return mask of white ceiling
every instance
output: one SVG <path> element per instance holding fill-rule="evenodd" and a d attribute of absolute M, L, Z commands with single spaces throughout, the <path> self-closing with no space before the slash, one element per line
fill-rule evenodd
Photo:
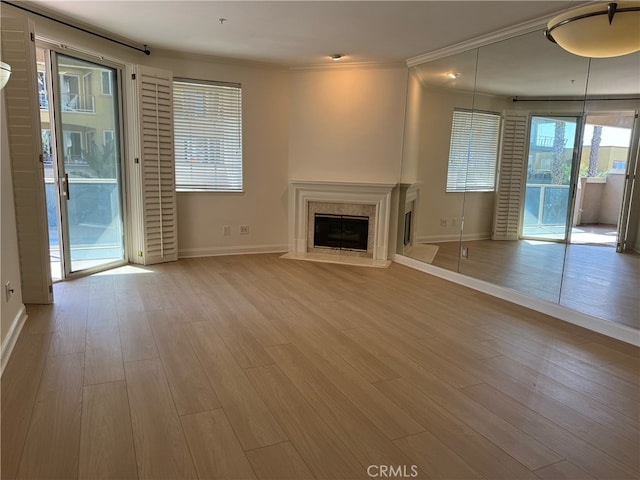
<path fill-rule="evenodd" d="M 36 0 L 29 3 L 53 12 L 149 47 L 167 49 L 273 63 L 295 67 L 327 64 L 329 54 L 342 53 L 348 63 L 397 62 L 490 33 L 511 26 L 543 17 L 566 8 L 568 1 L 302 1 L 172 1 Z M 222 25 L 218 18 L 228 19 Z"/>

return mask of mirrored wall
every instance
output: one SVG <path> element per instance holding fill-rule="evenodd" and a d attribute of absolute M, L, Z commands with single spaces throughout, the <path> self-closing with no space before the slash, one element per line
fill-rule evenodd
<path fill-rule="evenodd" d="M 592 59 L 572 55 L 546 39 L 540 30 L 412 67 L 409 76 L 404 154 L 399 207 L 398 253 L 433 266 L 460 273 L 635 329 L 640 329 L 639 301 L 640 281 L 640 182 L 633 183 L 640 141 L 636 115 L 640 107 L 640 53 L 606 59 Z"/>

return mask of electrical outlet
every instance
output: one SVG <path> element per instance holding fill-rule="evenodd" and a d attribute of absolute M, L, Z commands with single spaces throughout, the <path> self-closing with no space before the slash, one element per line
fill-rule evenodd
<path fill-rule="evenodd" d="M 468 259 L 468 247 L 463 246 L 462 248 L 461 246 L 461 257 L 467 259 Z"/>
<path fill-rule="evenodd" d="M 446 218 L 441 218 L 440 221 L 440 226 L 444 227 L 447 226 L 448 223 Z"/>
<path fill-rule="evenodd" d="M 9 280 L 5 285 L 5 298 L 6 302 L 9 302 L 11 297 L 14 292 L 14 289 L 11 288 L 11 283 Z"/>
<path fill-rule="evenodd" d="M 230 230 L 230 225 L 223 225 L 223 235 L 227 236 L 230 235 L 231 231 Z"/>
<path fill-rule="evenodd" d="M 239 233 L 242 235 L 248 235 L 249 233 L 249 225 L 240 225 L 239 228 Z"/>

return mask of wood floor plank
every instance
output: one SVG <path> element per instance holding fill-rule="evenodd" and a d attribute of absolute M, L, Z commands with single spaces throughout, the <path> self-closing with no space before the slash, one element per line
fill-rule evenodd
<path fill-rule="evenodd" d="M 51 336 L 47 334 L 28 334 L 24 329 L 14 348 L 11 358 L 2 374 L 0 391 L 2 408 L 0 424 L 1 444 L 1 467 L 0 471 L 5 478 L 15 478 L 31 418 L 47 356 Z"/>
<path fill-rule="evenodd" d="M 84 360 L 83 353 L 48 357 L 45 367 L 18 471 L 17 478 L 77 478 L 78 469 L 82 399 L 83 371 Z"/>
<path fill-rule="evenodd" d="M 402 475 L 419 477 L 423 471 L 430 479 L 483 479 L 484 477 L 470 467 L 467 463 L 429 431 L 395 440 L 394 442 L 416 463 L 412 465 L 403 465 Z"/>
<path fill-rule="evenodd" d="M 537 475 L 544 480 L 595 480 L 595 478 L 566 460 L 557 463 L 543 468 L 536 471 Z"/>
<path fill-rule="evenodd" d="M 233 315 L 228 317 L 218 313 L 210 313 L 210 317 L 217 331 L 227 346 L 238 363 L 243 368 L 248 368 L 270 364 L 272 361 L 265 351 L 264 348 L 248 328 L 247 328 Z"/>
<path fill-rule="evenodd" d="M 64 355 L 75 353 L 81 353 L 85 351 L 86 341 L 86 334 L 87 314 L 85 309 L 85 313 L 73 311 L 61 311 L 56 320 L 57 326 L 56 331 L 52 334 L 49 352 L 49 356 Z"/>
<path fill-rule="evenodd" d="M 294 356 L 301 352 L 308 358 L 304 362 L 313 371 L 318 371 L 317 379 L 328 379 L 333 385 L 331 389 L 336 389 L 347 398 L 381 431 L 391 440 L 423 431 L 422 427 L 404 412 L 378 392 L 375 388 L 355 371 L 350 365 L 337 355 L 332 349 L 325 346 L 322 336 L 307 333 L 304 329 L 295 331 L 295 320 L 289 319 L 284 319 L 289 327 L 288 334 L 295 339 L 295 343 L 298 348 L 286 348 L 288 345 L 268 347 L 267 351 L 275 360 L 277 354 L 282 359 Z M 299 358 L 300 363 L 304 360 Z"/>
<path fill-rule="evenodd" d="M 183 324 L 174 320 L 180 316 L 180 312 L 163 310 L 149 314 L 151 327 L 173 398 L 179 415 L 185 415 L 219 408 L 220 404 L 199 361 L 183 328 Z"/>
<path fill-rule="evenodd" d="M 282 426 L 291 441 L 310 470 L 319 478 L 344 478 L 363 479 L 367 477 L 364 467 L 357 460 L 330 428 L 322 421 L 300 393 L 276 365 L 270 365 L 251 369 L 246 371 L 256 389 L 267 404 Z"/>
<path fill-rule="evenodd" d="M 331 355 L 340 355 L 358 374 L 371 383 L 382 380 L 396 378 L 400 375 L 347 336 L 341 330 L 337 330 L 315 314 L 298 309 L 292 309 L 292 316 L 282 318 L 274 321 L 280 324 L 284 323 L 288 332 L 310 341 L 315 345 L 325 345 L 332 350 Z"/>
<path fill-rule="evenodd" d="M 638 448 L 640 444 L 640 434 L 638 421 L 619 413 L 586 395 L 544 375 L 542 375 L 526 366 L 505 357 L 501 356 L 483 360 L 482 363 L 491 367 L 494 371 L 503 373 L 540 397 L 555 401 L 565 406 L 563 410 L 567 411 L 567 415 L 573 413 L 570 418 L 576 418 L 578 423 L 588 424 L 591 426 L 586 430 L 602 433 L 596 434 L 601 438 L 605 438 L 614 432 L 618 435 L 627 439 L 629 446 Z M 493 384 L 498 378 L 486 376 L 487 383 Z"/>
<path fill-rule="evenodd" d="M 461 393 L 411 359 L 405 357 L 401 352 L 385 349 L 385 354 L 394 369 L 400 372 L 403 378 L 410 382 L 422 391 L 430 398 L 498 445 L 526 466 L 533 470 L 560 460 L 558 455 L 508 423 L 467 398 Z M 378 344 L 378 349 L 384 349 L 384 339 L 367 330 L 359 333 L 363 345 L 371 345 Z"/>
<path fill-rule="evenodd" d="M 86 338 L 84 384 L 87 385 L 124 380 L 124 368 L 117 314 L 114 308 L 90 309 Z"/>
<path fill-rule="evenodd" d="M 138 478 L 126 385 L 124 381 L 85 386 L 83 390 L 83 402 L 80 449 L 79 468 L 78 478 L 95 479 L 134 479 Z"/>
<path fill-rule="evenodd" d="M 118 321 L 122 352 L 124 362 L 129 362 L 147 359 L 157 358 L 159 355 L 147 317 L 147 314 L 141 310 L 122 310 L 118 306 Z"/>
<path fill-rule="evenodd" d="M 637 475 L 634 471 L 587 442 L 557 423 L 550 420 L 535 411 L 539 399 L 531 398 L 531 404 L 522 403 L 488 384 L 481 384 L 463 389 L 465 394 L 511 423 L 522 429 L 557 452 L 569 461 L 595 477 L 601 479 L 630 479 Z"/>
<path fill-rule="evenodd" d="M 197 478 L 197 476 L 178 416 L 176 412 L 160 359 L 156 359 L 125 363 L 125 371 L 138 469 L 139 478 L 173 478 L 178 479 Z"/>
<path fill-rule="evenodd" d="M 256 479 L 254 472 L 237 438 L 222 409 L 218 409 L 194 414 L 182 416 L 181 420 L 185 434 L 199 478 L 214 479 Z"/>
<path fill-rule="evenodd" d="M 283 443 L 257 449 L 247 452 L 247 456 L 252 464 L 258 479 L 265 480 L 311 480 L 315 478 L 300 456 L 297 451 L 290 442 Z"/>
<path fill-rule="evenodd" d="M 220 402 L 244 449 L 247 450 L 284 442 L 287 438 L 270 412 L 247 378 L 242 368 L 238 365 L 228 349 L 210 322 L 196 322 L 185 326 L 188 337 L 217 395 Z"/>
<path fill-rule="evenodd" d="M 365 415 L 361 405 L 352 403 L 319 369 L 296 348 L 292 345 L 280 345 L 266 348 L 280 368 L 324 421 L 339 437 L 363 466 L 378 462 L 382 464 L 402 464 L 409 460 L 384 434 L 385 425 L 377 424 Z M 425 430 L 422 426 L 412 420 L 418 433 Z M 405 418 L 411 418 L 394 404 L 395 409 Z"/>
<path fill-rule="evenodd" d="M 561 367 L 583 377 L 587 378 L 614 391 L 631 399 L 637 399 L 640 395 L 640 385 L 623 379 L 606 371 L 601 367 L 595 367 L 579 360 L 569 355 L 536 343 L 527 344 L 522 342 L 520 338 L 508 337 L 499 339 L 495 338 L 483 341 L 483 344 L 488 345 L 496 351 L 500 353 L 515 359 L 524 354 L 528 359 L 532 359 L 531 355 Z"/>
<path fill-rule="evenodd" d="M 458 454 L 473 469 L 488 479 L 497 480 L 530 479 L 538 479 L 531 471 L 488 439 L 473 429 L 437 403 L 433 401 L 403 378 L 376 383 L 377 388 L 425 425 L 429 432 L 450 449 Z"/>
<path fill-rule="evenodd" d="M 505 348 L 495 341 L 494 347 L 506 356 L 517 363 L 525 366 L 525 371 L 532 376 L 543 375 L 579 392 L 585 392 L 585 395 L 628 417 L 637 423 L 640 417 L 640 405 L 638 401 L 638 397 L 630 398 L 602 385 L 593 379 L 582 376 L 560 366 L 552 364 L 545 359 L 536 356 L 513 348 Z M 526 375 L 518 375 L 520 379 Z"/>

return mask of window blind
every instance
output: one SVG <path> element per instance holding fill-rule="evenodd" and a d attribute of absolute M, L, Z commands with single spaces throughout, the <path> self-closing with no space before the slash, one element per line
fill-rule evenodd
<path fill-rule="evenodd" d="M 191 81 L 174 81 L 174 136 L 176 187 L 177 191 L 241 192 L 243 188 L 242 155 L 242 93 L 240 84 L 214 83 L 202 83 Z"/>
<path fill-rule="evenodd" d="M 454 110 L 453 116 L 446 189 L 446 192 L 491 191 L 495 190 L 495 179 L 500 128 L 500 116 L 494 113 Z"/>

